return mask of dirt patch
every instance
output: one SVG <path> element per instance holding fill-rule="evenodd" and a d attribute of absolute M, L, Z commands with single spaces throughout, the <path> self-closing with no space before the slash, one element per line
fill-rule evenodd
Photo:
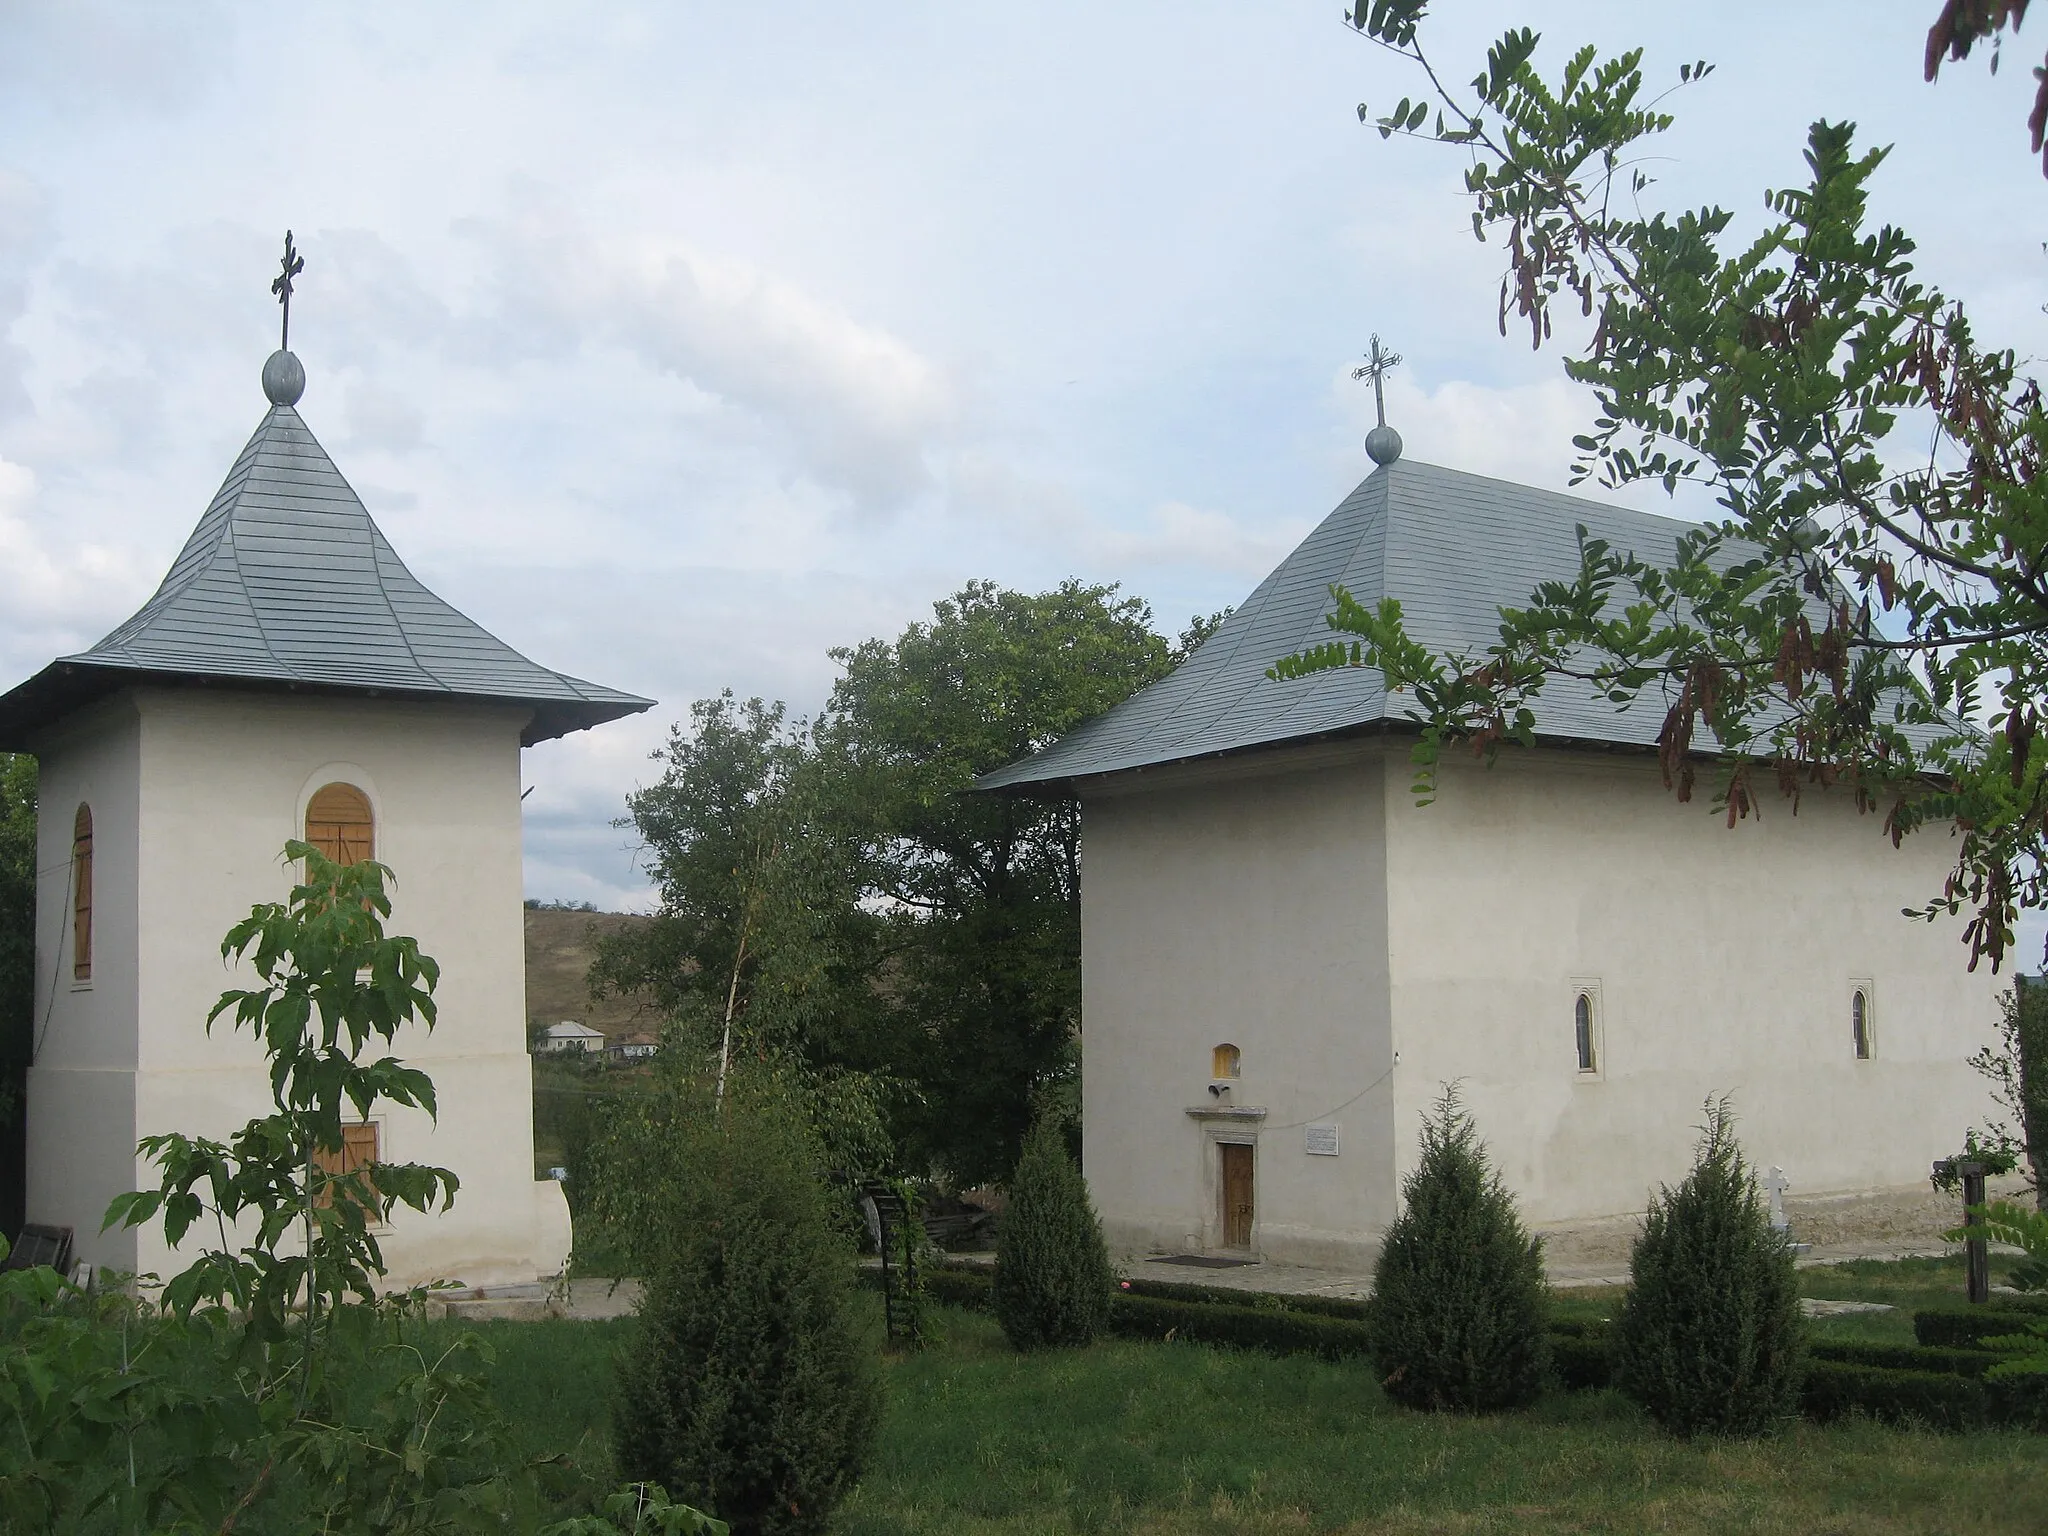
<path fill-rule="evenodd" d="M 1962 1220 L 1961 1200 L 1921 1184 L 1860 1194 L 1785 1198 L 1785 1208 L 1794 1239 L 1819 1256 L 1859 1251 L 1943 1253 L 1949 1249 L 1940 1236 Z M 1546 1262 L 1553 1273 L 1574 1274 L 1608 1269 L 1624 1273 L 1641 1218 L 1629 1216 L 1543 1227 Z M 1993 1180 L 1992 1198 L 2026 1199 L 2024 1180 Z"/>

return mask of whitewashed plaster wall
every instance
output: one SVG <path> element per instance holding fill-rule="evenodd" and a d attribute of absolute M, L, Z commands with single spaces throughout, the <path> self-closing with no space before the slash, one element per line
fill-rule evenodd
<path fill-rule="evenodd" d="M 416 1111 L 382 1112 L 381 1156 L 450 1167 L 462 1182 L 453 1210 L 427 1217 L 399 1209 L 381 1237 L 394 1284 L 449 1277 L 477 1284 L 529 1281 L 560 1266 L 569 1246 L 569 1217 L 558 1185 L 532 1178 L 530 1061 L 525 1050 L 518 737 L 526 712 L 517 708 L 181 690 L 137 690 L 131 706 L 139 721 L 135 971 L 138 991 L 133 1117 L 129 1125 L 58 1127 L 59 1145 L 31 1134 L 30 1169 L 104 1139 L 130 1143 L 129 1179 L 149 1182 L 149 1170 L 131 1157 L 136 1137 L 164 1130 L 223 1136 L 270 1104 L 260 1051 L 246 1031 L 203 1027 L 207 1011 L 226 987 L 248 984 L 249 971 L 222 965 L 220 937 L 258 901 L 284 899 L 293 877 L 279 856 L 286 840 L 302 834 L 304 806 L 319 786 L 340 779 L 364 790 L 376 814 L 376 856 L 396 871 L 391 931 L 412 934 L 441 965 L 438 1027 L 401 1033 L 393 1053 L 428 1070 L 439 1092 L 439 1123 Z M 61 1214 L 31 1204 L 31 1219 L 61 1219 L 78 1227 L 84 1256 L 168 1274 L 184 1263 L 148 1228 L 128 1255 L 84 1239 L 105 1203 L 98 1189 L 71 1192 Z M 44 763 L 66 773 L 67 752 L 54 741 Z M 111 828 L 95 848 L 113 850 Z"/>
<path fill-rule="evenodd" d="M 1394 1123 L 1390 1115 L 1382 765 L 1356 749 L 1115 779 L 1084 793 L 1082 877 L 1084 1169 L 1113 1249 L 1129 1253 L 1222 1245 L 1218 1139 L 1256 1142 L 1253 1248 L 1273 1258 L 1337 1265 L 1359 1262 L 1365 1238 L 1393 1215 Z M 1223 1101 L 1210 1096 L 1212 1047 L 1222 1042 L 1240 1047 L 1242 1074 Z M 1305 1154 L 1304 1122 L 1340 1124 L 1338 1157 Z M 1263 1117 L 1190 1116 L 1226 1106 Z"/>
<path fill-rule="evenodd" d="M 1899 913 L 1937 893 L 1953 846 L 1937 829 L 1892 848 L 1876 816 L 1858 816 L 1845 795 L 1809 794 L 1800 808 L 1768 798 L 1761 818 L 1729 830 L 1704 802 L 1678 804 L 1647 759 L 1619 754 L 1506 753 L 1491 771 L 1459 758 L 1445 763 L 1436 804 L 1415 805 L 1405 743 L 1302 746 L 1223 763 L 1174 767 L 1083 784 L 1084 1168 L 1112 1245 L 1124 1253 L 1220 1246 L 1219 1135 L 1257 1141 L 1253 1249 L 1271 1258 L 1326 1265 L 1369 1264 L 1417 1149 L 1421 1113 L 1455 1080 L 1528 1220 L 1559 1222 L 1639 1212 L 1654 1186 L 1684 1176 L 1708 1095 L 1731 1095 L 1743 1144 L 1757 1165 L 1782 1164 L 1801 1195 L 1913 1186 L 1987 1113 L 1986 1090 L 1965 1059 L 1992 1031 L 2001 979 L 1968 973 L 1957 922 L 1912 923 Z M 1259 1118 L 1207 1117 L 1210 1047 L 1226 1040 L 1244 1052 L 1231 1102 Z M 1597 1072 L 1578 1073 L 1572 1004 L 1582 986 L 1596 999 Z M 1870 987 L 1875 1056 L 1854 1058 L 1849 1003 L 1853 982 Z M 1337 1125 L 1339 1156 L 1307 1155 L 1302 1121 Z"/>
<path fill-rule="evenodd" d="M 1729 829 L 1703 793 L 1685 805 L 1664 789 L 1654 762 L 1623 754 L 1506 751 L 1491 770 L 1461 757 L 1446 761 L 1436 803 L 1418 808 L 1401 773 L 1386 776 L 1387 875 L 1402 1173 L 1415 1157 L 1417 1118 L 1445 1081 L 1455 1079 L 1528 1219 L 1544 1222 L 1641 1211 L 1652 1188 L 1685 1175 L 1708 1095 L 1731 1095 L 1741 1141 L 1756 1165 L 1781 1164 L 1801 1195 L 1924 1185 L 1932 1159 L 1954 1151 L 1989 1109 L 1985 1087 L 1965 1059 L 1994 1029 L 2001 978 L 1967 971 L 1959 920 L 1913 923 L 1899 914 L 1939 894 L 1954 844 L 1938 827 L 1891 846 L 1878 815 L 1858 815 L 1848 794 L 1809 792 L 1798 807 L 1767 793 L 1760 816 Z M 1572 1007 L 1582 984 L 1595 991 L 1600 1049 L 1594 1075 L 1578 1072 Z M 1850 1020 L 1852 983 L 1872 988 L 1875 1055 L 1856 1060 Z"/>
<path fill-rule="evenodd" d="M 111 1198 L 135 1187 L 135 1077 L 138 981 L 136 829 L 139 823 L 141 722 L 133 698 L 121 697 L 76 712 L 38 742 L 37 909 L 35 1000 L 28 1096 L 26 1208 L 29 1220 L 73 1226 L 80 1255 L 127 1271 L 136 1268 L 135 1234 L 97 1232 Z M 75 819 L 80 804 L 90 807 L 94 830 L 92 975 L 86 984 L 74 981 L 72 854 Z"/>

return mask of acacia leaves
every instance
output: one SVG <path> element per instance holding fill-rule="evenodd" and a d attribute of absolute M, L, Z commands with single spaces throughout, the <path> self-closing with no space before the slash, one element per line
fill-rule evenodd
<path fill-rule="evenodd" d="M 1500 324 L 1514 311 L 1539 347 L 1553 336 L 1560 299 L 1592 323 L 1565 370 L 1595 393 L 1597 418 L 1575 441 L 1574 478 L 1616 488 L 1642 481 L 1709 487 L 1722 515 L 1665 550 L 1617 551 L 1581 534 L 1579 576 L 1538 588 L 1527 607 L 1502 611 L 1497 640 L 1472 655 L 1429 655 L 1387 606 L 1369 614 L 1339 593 L 1330 627 L 1355 637 L 1280 660 L 1281 680 L 1336 666 L 1375 666 L 1408 698 L 1425 788 L 1442 744 L 1461 741 L 1490 756 L 1504 739 L 1528 739 L 1546 681 L 1575 678 L 1616 708 L 1656 708 L 1665 781 L 1686 797 L 1705 763 L 1717 767 L 1716 801 L 1732 822 L 1756 810 L 1766 785 L 1789 797 L 1838 783 L 1896 839 L 1934 820 L 1958 831 L 1956 867 L 1915 916 L 1971 911 L 1963 932 L 1971 962 L 2003 963 L 2019 906 L 2048 903 L 2048 795 L 2039 703 L 2048 687 L 2048 413 L 2012 351 L 1979 345 L 1962 308 L 1915 274 L 1913 241 L 1901 228 L 1869 222 L 1869 195 L 1885 152 L 1857 148 L 1852 124 L 1816 122 L 1807 136 L 1805 183 L 1768 193 L 1764 230 L 1737 244 L 1726 209 L 1655 210 L 1641 159 L 1673 119 L 1647 91 L 1641 52 L 1571 54 L 1553 84 L 1537 69 L 1537 40 L 1524 29 L 1503 36 L 1466 92 L 1448 89 L 1419 42 L 1423 0 L 1388 0 L 1353 11 L 1353 25 L 1422 71 L 1442 112 L 1433 132 L 1409 103 L 1378 122 L 1383 131 L 1435 138 L 1465 154 L 1475 234 L 1505 240 Z M 1972 13 L 1955 25 L 1990 36 L 2006 17 Z M 1687 64 L 1678 85 L 1697 83 L 1708 66 Z"/>
<path fill-rule="evenodd" d="M 342 1170 L 344 1106 L 361 1122 L 380 1103 L 435 1112 L 434 1087 L 426 1074 L 390 1056 L 361 1060 L 373 1040 L 387 1044 L 409 1022 L 432 1026 L 439 968 L 410 937 L 385 935 L 387 868 L 371 861 L 340 866 L 306 843 L 291 842 L 284 857 L 304 863 L 304 876 L 285 903 L 258 904 L 223 940 L 223 957 L 249 959 L 261 985 L 225 992 L 208 1016 L 207 1027 L 226 1013 L 258 1038 L 268 1058 L 274 1113 L 251 1119 L 226 1142 L 174 1133 L 147 1137 L 138 1149 L 158 1167 L 159 1187 L 116 1197 L 102 1227 L 136 1227 L 162 1214 L 166 1239 L 173 1247 L 208 1216 L 221 1243 L 166 1284 L 163 1305 L 182 1317 L 204 1302 L 242 1308 L 268 1337 L 283 1337 L 293 1310 L 337 1304 L 345 1296 L 374 1301 L 384 1266 L 375 1227 L 393 1202 L 424 1212 L 453 1202 L 459 1180 L 447 1169 L 379 1162 Z M 296 1252 L 278 1252 L 280 1239 L 296 1225 L 306 1236 Z"/>

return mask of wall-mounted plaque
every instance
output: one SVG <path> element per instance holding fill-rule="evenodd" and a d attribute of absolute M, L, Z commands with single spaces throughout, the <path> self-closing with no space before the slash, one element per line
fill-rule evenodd
<path fill-rule="evenodd" d="M 1305 1151 L 1308 1155 L 1327 1156 L 1339 1156 L 1339 1126 L 1334 1123 L 1308 1124 L 1305 1128 Z"/>

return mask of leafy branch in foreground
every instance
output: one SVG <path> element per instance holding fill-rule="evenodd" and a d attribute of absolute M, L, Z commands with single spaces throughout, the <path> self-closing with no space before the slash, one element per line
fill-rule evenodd
<path fill-rule="evenodd" d="M 1425 794 L 1446 743 L 1462 742 L 1489 759 L 1504 740 L 1533 741 L 1545 685 L 1570 678 L 1618 709 L 1646 704 L 1663 712 L 1657 746 L 1667 786 L 1688 800 L 1703 761 L 1717 764 L 1716 800 L 1732 823 L 1755 812 L 1768 785 L 1795 799 L 1809 788 L 1841 786 L 1897 840 L 1927 823 L 1948 822 L 1958 833 L 1957 861 L 1942 890 L 1911 916 L 1972 911 L 1964 931 L 1971 962 L 2003 963 L 2019 908 L 2048 904 L 2048 787 L 2041 701 L 2048 681 L 2048 414 L 2012 350 L 1980 346 L 1961 306 L 1915 276 L 1911 238 L 1867 219 L 1869 188 L 1886 152 L 1855 150 L 1852 124 L 1814 123 L 1807 138 L 1807 185 L 1768 194 L 1763 232 L 1739 242 L 1726 209 L 1642 212 L 1652 187 L 1640 155 L 1674 120 L 1646 91 L 1640 49 L 1603 59 L 1589 46 L 1571 55 L 1554 84 L 1537 71 L 1533 30 L 1503 34 L 1468 88 L 1450 87 L 1419 41 L 1426 0 L 1360 0 L 1352 25 L 1423 73 L 1428 94 L 1369 120 L 1384 134 L 1428 138 L 1465 154 L 1475 234 L 1507 245 L 1498 318 L 1526 323 L 1533 347 L 1551 340 L 1560 302 L 1591 323 L 1566 373 L 1594 391 L 1599 417 L 1577 443 L 1574 480 L 1709 487 L 1723 516 L 1678 537 L 1669 553 L 1618 550 L 1580 530 L 1578 574 L 1537 587 L 1527 607 L 1502 611 L 1497 639 L 1480 654 L 1438 655 L 1410 635 L 1395 601 L 1369 611 L 1336 588 L 1332 630 L 1359 637 L 1282 659 L 1271 671 L 1282 680 L 1337 666 L 1373 666 L 1409 697 Z M 1677 85 L 1693 85 L 1712 67 L 1686 64 Z"/>
<path fill-rule="evenodd" d="M 197 1221 L 209 1216 L 222 1242 L 165 1285 L 164 1305 L 181 1317 L 208 1302 L 245 1310 L 264 1337 L 283 1338 L 302 1309 L 309 1336 L 321 1312 L 351 1298 L 374 1302 L 385 1267 L 374 1227 L 393 1201 L 423 1212 L 452 1203 L 459 1181 L 447 1169 L 377 1162 L 342 1171 L 344 1108 L 360 1122 L 378 1102 L 434 1112 L 434 1088 L 426 1074 L 388 1055 L 362 1060 L 373 1039 L 388 1046 L 401 1028 L 416 1020 L 432 1027 L 439 968 L 410 937 L 385 935 L 387 867 L 371 861 L 339 866 L 307 843 L 291 842 L 284 857 L 304 862 L 305 876 L 286 903 L 262 904 L 231 929 L 221 945 L 225 960 L 249 959 L 261 985 L 225 992 L 208 1016 L 208 1029 L 225 1014 L 256 1037 L 269 1059 L 273 1111 L 250 1121 L 226 1143 L 174 1133 L 146 1137 L 139 1149 L 160 1168 L 160 1188 L 119 1196 L 110 1207 L 105 1226 L 135 1227 L 163 1213 L 165 1240 L 175 1248 Z M 230 1226 L 254 1222 L 239 1251 L 230 1251 Z M 278 1252 L 278 1242 L 295 1225 L 302 1233 L 297 1252 Z"/>
<path fill-rule="evenodd" d="M 432 1023 L 438 969 L 411 938 L 385 935 L 387 869 L 369 861 L 341 867 L 301 842 L 284 850 L 305 872 L 287 902 L 261 905 L 229 932 L 222 953 L 252 962 L 259 985 L 228 992 L 211 1013 L 252 1029 L 269 1057 L 273 1107 L 224 1143 L 168 1133 L 141 1144 L 160 1172 L 159 1188 L 118 1197 L 106 1222 L 131 1227 L 160 1218 L 171 1247 L 194 1231 L 218 1240 L 162 1288 L 160 1307 L 128 1293 L 87 1294 L 46 1267 L 0 1272 L 0 1529 L 317 1533 L 526 1532 L 544 1536 L 637 1532 L 721 1533 L 725 1527 L 646 1484 L 612 1495 L 600 1512 L 546 1524 L 556 1505 L 595 1502 L 569 1458 L 525 1455 L 490 1396 L 491 1348 L 475 1335 L 420 1327 L 420 1291 L 385 1296 L 385 1262 L 374 1232 L 393 1200 L 425 1213 L 452 1200 L 457 1180 L 445 1169 L 377 1162 L 343 1166 L 343 1116 L 390 1104 L 433 1112 L 431 1080 L 389 1056 L 363 1057 L 412 1021 Z"/>

